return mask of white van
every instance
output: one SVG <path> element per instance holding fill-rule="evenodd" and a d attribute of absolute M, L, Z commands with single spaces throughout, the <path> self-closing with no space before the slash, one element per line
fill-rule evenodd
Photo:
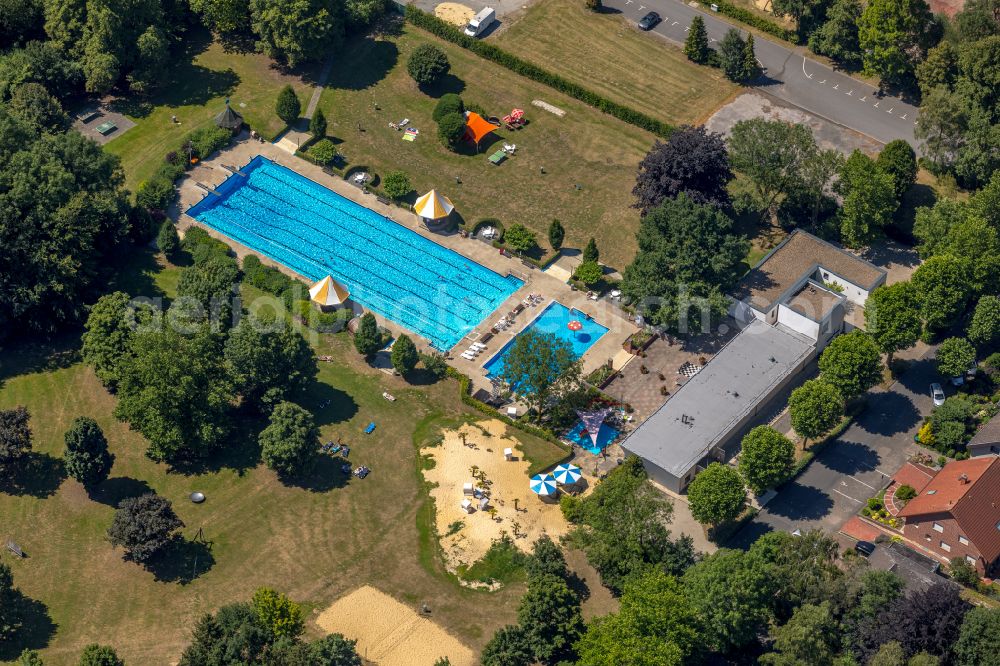
<path fill-rule="evenodd" d="M 472 37 L 477 37 L 487 30 L 491 26 L 495 20 L 495 9 L 488 7 L 483 9 L 470 20 L 464 31 L 465 35 Z"/>

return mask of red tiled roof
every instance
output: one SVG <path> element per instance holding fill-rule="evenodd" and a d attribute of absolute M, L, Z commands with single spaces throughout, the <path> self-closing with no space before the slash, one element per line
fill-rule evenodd
<path fill-rule="evenodd" d="M 919 493 L 923 490 L 926 485 L 934 478 L 935 474 L 934 470 L 923 465 L 908 462 L 896 472 L 892 479 L 900 485 L 909 485 Z"/>
<path fill-rule="evenodd" d="M 946 465 L 898 515 L 905 518 L 942 513 L 951 514 L 963 532 L 981 553 L 988 563 L 1000 558 L 1000 457 L 988 456 L 953 462 Z"/>

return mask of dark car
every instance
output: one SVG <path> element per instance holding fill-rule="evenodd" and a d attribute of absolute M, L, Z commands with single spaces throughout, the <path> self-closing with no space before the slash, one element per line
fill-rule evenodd
<path fill-rule="evenodd" d="M 867 541 L 858 541 L 855 545 L 855 551 L 864 556 L 865 557 L 870 557 L 874 552 L 876 548 L 875 544 Z"/>
<path fill-rule="evenodd" d="M 662 20 L 659 14 L 651 11 L 644 16 L 638 23 L 638 27 L 642 30 L 646 31 L 650 30 Z"/>

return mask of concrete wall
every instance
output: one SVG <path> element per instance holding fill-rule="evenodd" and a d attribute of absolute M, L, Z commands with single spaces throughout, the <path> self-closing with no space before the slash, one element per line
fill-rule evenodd
<path fill-rule="evenodd" d="M 821 283 L 837 283 L 843 287 L 842 295 L 852 302 L 858 305 L 864 306 L 870 292 L 833 273 L 820 266 L 817 270 L 814 279 Z"/>
<path fill-rule="evenodd" d="M 820 324 L 799 313 L 784 305 L 779 305 L 777 309 L 777 322 L 785 326 L 814 340 L 819 340 L 819 334 Z"/>

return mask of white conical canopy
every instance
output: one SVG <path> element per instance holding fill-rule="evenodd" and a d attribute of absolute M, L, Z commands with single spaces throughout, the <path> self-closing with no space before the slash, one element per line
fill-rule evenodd
<path fill-rule="evenodd" d="M 446 196 L 440 194 L 433 189 L 417 199 L 414 208 L 416 214 L 425 219 L 438 219 L 446 217 L 453 211 L 454 207 L 452 203 Z"/>
<path fill-rule="evenodd" d="M 343 304 L 349 297 L 349 291 L 342 285 L 333 279 L 329 274 L 310 288 L 309 292 L 312 300 L 322 306 L 333 306 Z"/>

